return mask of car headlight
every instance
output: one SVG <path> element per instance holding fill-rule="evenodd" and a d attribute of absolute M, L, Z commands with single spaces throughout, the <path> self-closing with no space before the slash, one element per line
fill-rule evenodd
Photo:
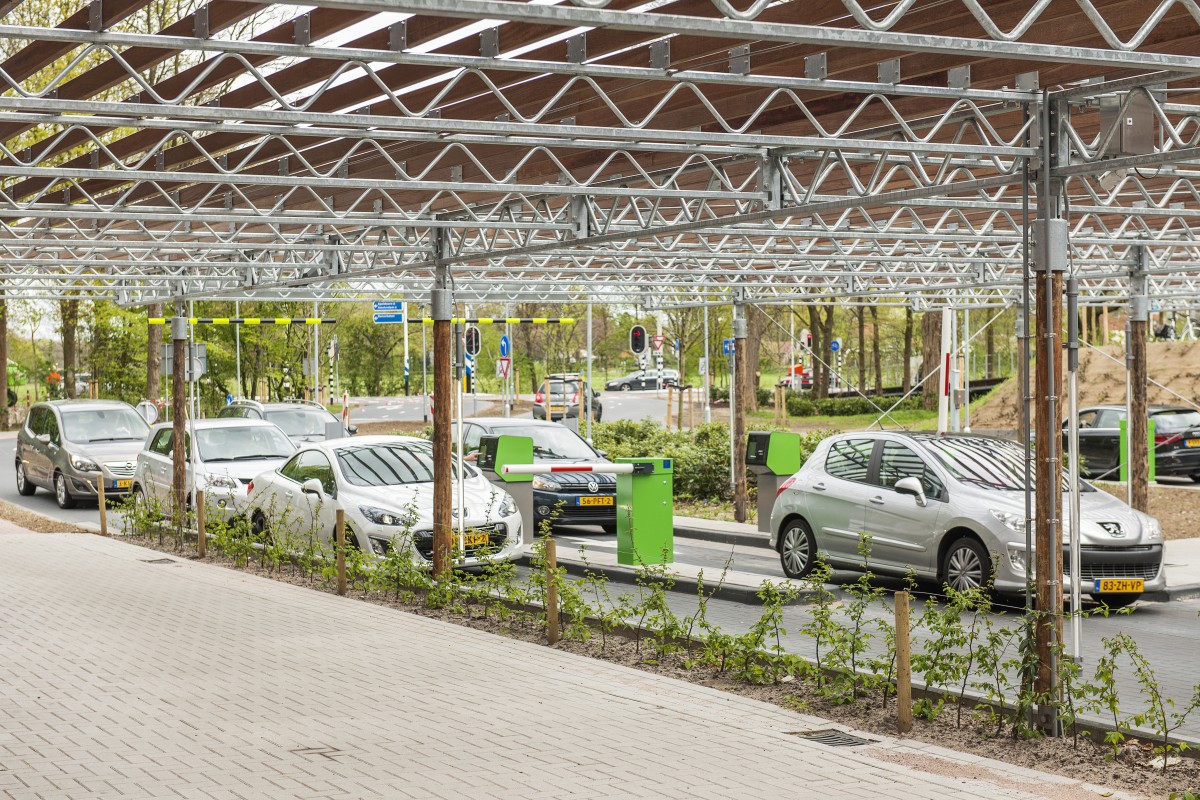
<path fill-rule="evenodd" d="M 505 495 L 501 500 L 498 507 L 499 514 L 504 517 L 510 516 L 517 513 L 518 509 L 514 498 L 510 495 Z"/>
<path fill-rule="evenodd" d="M 367 519 L 373 523 L 385 526 L 399 526 L 405 524 L 407 520 L 405 516 L 397 512 L 375 507 L 367 506 L 360 506 L 359 510 L 363 515 Z"/>
<path fill-rule="evenodd" d="M 207 483 L 209 487 L 233 490 L 237 489 L 238 485 L 237 481 L 229 476 L 221 475 L 210 475 L 207 479 Z"/>
<path fill-rule="evenodd" d="M 84 456 L 71 455 L 70 460 L 74 469 L 83 472 L 99 472 L 100 468 L 96 462 Z"/>
<path fill-rule="evenodd" d="M 372 536 L 368 538 L 373 554 L 379 556 L 387 556 L 391 549 L 391 540 Z"/>
<path fill-rule="evenodd" d="M 1158 542 L 1163 542 L 1164 538 L 1164 533 L 1160 522 L 1155 518 L 1146 514 L 1142 514 L 1143 531 L 1145 535 L 1145 541 L 1153 543 Z"/>
<path fill-rule="evenodd" d="M 1024 534 L 1026 529 L 1026 520 L 1023 515 L 1007 511 L 996 509 L 990 509 L 990 513 L 1012 531 L 1016 533 L 1020 533 Z"/>
<path fill-rule="evenodd" d="M 546 477 L 542 475 L 538 475 L 533 478 L 531 485 L 533 489 L 537 489 L 549 491 L 559 491 L 562 487 L 560 483 L 551 478 Z"/>

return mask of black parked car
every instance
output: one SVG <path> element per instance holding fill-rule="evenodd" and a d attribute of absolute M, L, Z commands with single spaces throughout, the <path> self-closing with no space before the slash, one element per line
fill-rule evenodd
<path fill-rule="evenodd" d="M 609 533 L 616 533 L 615 475 L 596 473 L 555 473 L 551 475 L 538 475 L 533 479 L 535 524 L 539 526 L 543 519 L 550 518 L 553 525 L 600 525 Z M 478 452 L 481 438 L 486 435 L 529 436 L 533 441 L 533 452 L 535 460 L 568 463 L 592 462 L 609 462 L 604 453 L 596 450 L 577 434 L 560 424 L 523 418 L 469 418 L 464 420 L 463 447 L 468 459 L 473 461 Z M 452 436 L 457 437 L 457 429 L 452 427 Z"/>
<path fill-rule="evenodd" d="M 622 391 L 656 389 L 663 388 L 669 385 L 679 385 L 679 371 L 674 369 L 663 369 L 660 376 L 660 371 L 655 369 L 648 369 L 634 372 L 626 376 L 609 381 L 605 385 L 606 391 Z"/>
<path fill-rule="evenodd" d="M 1185 407 L 1151 405 L 1148 409 L 1150 418 L 1155 422 L 1155 470 L 1158 477 L 1185 476 L 1200 484 L 1200 411 Z M 1117 405 L 1104 405 L 1085 408 L 1079 412 L 1080 457 L 1083 463 L 1083 472 L 1087 477 L 1101 479 L 1118 479 L 1120 468 L 1119 423 L 1126 418 L 1126 407 Z M 1068 448 L 1067 426 L 1064 422 L 1063 444 L 1065 453 Z"/>

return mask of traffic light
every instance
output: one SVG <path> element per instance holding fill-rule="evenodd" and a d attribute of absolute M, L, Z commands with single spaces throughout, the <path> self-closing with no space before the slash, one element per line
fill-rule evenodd
<path fill-rule="evenodd" d="M 634 325 L 630 330 L 630 337 L 629 339 L 631 352 L 636 355 L 640 355 L 646 351 L 647 341 L 647 334 L 645 328 L 641 325 Z"/>
<path fill-rule="evenodd" d="M 481 345 L 479 327 L 471 326 L 467 326 L 465 333 L 465 351 L 469 356 L 474 357 L 478 355 Z"/>

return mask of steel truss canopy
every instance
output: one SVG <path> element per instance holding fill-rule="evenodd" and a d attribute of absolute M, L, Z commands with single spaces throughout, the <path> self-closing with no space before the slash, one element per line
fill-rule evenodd
<path fill-rule="evenodd" d="M 1027 263 L 1029 222 L 1046 175 L 1062 187 L 1072 273 L 1080 277 L 1083 303 L 1124 304 L 1136 269 L 1164 308 L 1191 308 L 1200 295 L 1200 6 L 1188 0 L 899 1 L 879 6 L 844 0 L 330 0 L 300 5 L 224 0 L 188 5 L 153 31 L 144 27 L 150 0 L 92 0 L 46 18 L 30 0 L 0 4 L 0 284 L 8 297 L 108 297 L 129 305 L 193 298 L 347 301 L 378 296 L 428 297 L 437 265 L 450 265 L 456 300 L 468 302 L 591 301 L 676 304 L 722 300 L 737 285 L 757 303 L 830 300 L 993 307 L 1014 301 Z"/>

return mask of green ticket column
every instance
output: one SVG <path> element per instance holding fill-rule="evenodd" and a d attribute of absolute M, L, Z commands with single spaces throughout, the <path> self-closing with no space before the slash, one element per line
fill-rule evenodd
<path fill-rule="evenodd" d="M 502 468 L 507 465 L 528 465 L 533 463 L 533 443 L 530 437 L 506 435 L 494 436 L 482 436 L 476 464 L 493 485 L 507 492 L 514 498 L 522 519 L 522 542 L 526 544 L 532 542 L 537 533 L 532 486 L 533 474 L 505 475 Z"/>
<path fill-rule="evenodd" d="M 618 563 L 624 565 L 661 564 L 673 562 L 673 465 L 671 459 L 635 458 L 617 459 L 616 463 L 636 465 L 634 474 L 618 474 L 616 492 Z"/>

